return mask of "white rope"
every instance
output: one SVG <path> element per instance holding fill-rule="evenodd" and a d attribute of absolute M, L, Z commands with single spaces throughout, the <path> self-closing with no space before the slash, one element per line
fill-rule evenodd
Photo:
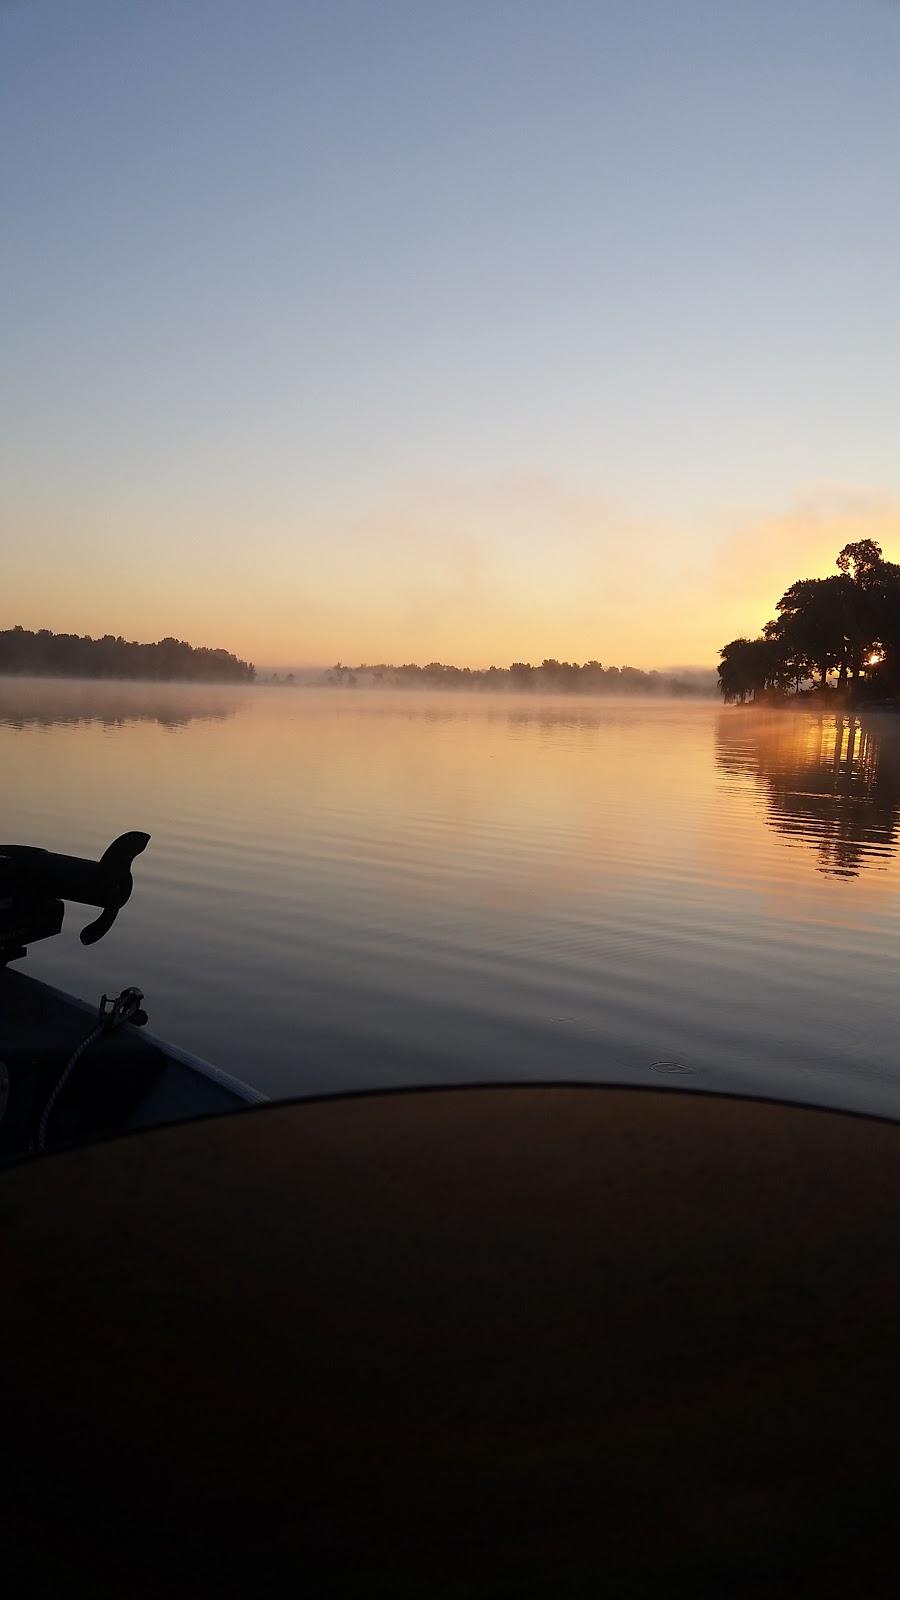
<path fill-rule="evenodd" d="M 65 1085 L 78 1061 L 85 1052 L 106 1030 L 106 1021 L 101 1021 L 81 1042 L 70 1057 L 45 1106 L 38 1129 L 36 1140 L 36 1150 L 44 1151 L 48 1123 L 53 1110 Z"/>

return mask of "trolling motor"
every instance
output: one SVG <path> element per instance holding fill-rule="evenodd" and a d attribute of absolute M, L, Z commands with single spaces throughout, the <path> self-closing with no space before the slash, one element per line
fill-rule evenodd
<path fill-rule="evenodd" d="M 58 934 L 62 929 L 65 899 L 101 908 L 99 916 L 81 931 L 82 944 L 94 944 L 108 932 L 133 889 L 132 862 L 148 846 L 150 835 L 133 830 L 122 835 L 107 848 L 98 862 L 28 846 L 0 845 L 0 966 L 26 955 L 28 943 Z"/>

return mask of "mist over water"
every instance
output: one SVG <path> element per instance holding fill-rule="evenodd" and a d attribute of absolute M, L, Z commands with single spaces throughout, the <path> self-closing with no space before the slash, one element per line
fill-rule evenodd
<path fill-rule="evenodd" d="M 0 753 L 5 777 L 3 839 L 94 855 L 123 829 L 147 829 L 153 841 L 136 866 L 136 892 L 105 942 L 87 951 L 76 934 L 91 913 L 70 906 L 62 938 L 34 946 L 22 968 L 91 999 L 132 982 L 145 989 L 152 1028 L 278 1096 L 367 1085 L 532 1078 L 676 1081 L 834 1099 L 843 1105 L 893 1103 L 900 1092 L 897 820 L 900 816 L 900 727 L 894 718 L 825 717 L 802 711 L 763 716 L 696 701 L 613 701 L 130 684 L 78 684 L 0 679 Z"/>

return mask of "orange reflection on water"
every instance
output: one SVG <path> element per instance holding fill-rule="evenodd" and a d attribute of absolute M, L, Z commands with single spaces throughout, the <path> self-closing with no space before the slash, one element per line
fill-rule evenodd
<path fill-rule="evenodd" d="M 489 1076 L 593 1074 L 599 1061 L 646 1077 L 655 1061 L 674 1059 L 755 1088 L 785 1072 L 800 1092 L 807 1073 L 893 1070 L 895 1031 L 900 724 L 789 712 L 765 716 L 701 703 L 556 701 L 351 691 L 9 683 L 0 681 L 0 760 L 4 765 L 4 837 L 93 856 L 126 827 L 147 829 L 153 841 L 136 868 L 136 893 L 106 941 L 89 951 L 77 943 L 78 917 L 29 955 L 28 969 L 87 997 L 137 980 L 152 999 L 152 1026 L 267 1088 Z M 859 1003 L 850 1015 L 843 1000 L 849 983 Z"/>
<path fill-rule="evenodd" d="M 900 731 L 889 716 L 793 712 L 759 713 L 752 709 L 722 714 L 717 725 L 716 754 L 720 770 L 731 780 L 751 779 L 762 795 L 768 826 L 787 843 L 814 852 L 818 871 L 827 877 L 847 878 L 885 868 L 896 852 L 900 817 Z"/>

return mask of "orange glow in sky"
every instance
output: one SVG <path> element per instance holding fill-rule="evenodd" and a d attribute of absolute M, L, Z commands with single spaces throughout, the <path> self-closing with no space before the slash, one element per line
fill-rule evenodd
<path fill-rule="evenodd" d="M 591 5 L 288 4 L 286 0 L 192 0 L 189 5 L 0 5 L 0 145 L 16 154 L 4 192 L 4 413 L 0 436 L 4 554 L 0 625 L 222 646 L 267 667 L 436 659 L 474 667 L 553 657 L 641 667 L 714 666 L 721 643 L 759 630 L 792 580 L 829 572 L 843 543 L 868 536 L 900 555 L 896 420 L 900 214 L 896 199 L 898 6 L 819 0 L 757 6 L 617 0 Z"/>
<path fill-rule="evenodd" d="M 58 503 L 43 489 L 17 508 L 21 537 L 5 562 L 2 625 L 153 639 L 167 635 L 227 648 L 266 667 L 439 659 L 472 667 L 554 657 L 647 667 L 715 664 L 719 645 L 733 636 L 758 633 L 784 589 L 797 577 L 833 572 L 836 552 L 851 538 L 876 537 L 889 557 L 900 554 L 900 500 L 829 489 L 772 516 L 730 514 L 688 530 L 630 516 L 598 495 L 570 492 L 550 478 L 532 477 L 459 487 L 427 482 L 359 515 L 333 508 L 317 525 L 301 508 L 277 518 L 269 508 L 217 506 L 214 516 L 152 496 L 96 495 L 86 504 Z"/>

